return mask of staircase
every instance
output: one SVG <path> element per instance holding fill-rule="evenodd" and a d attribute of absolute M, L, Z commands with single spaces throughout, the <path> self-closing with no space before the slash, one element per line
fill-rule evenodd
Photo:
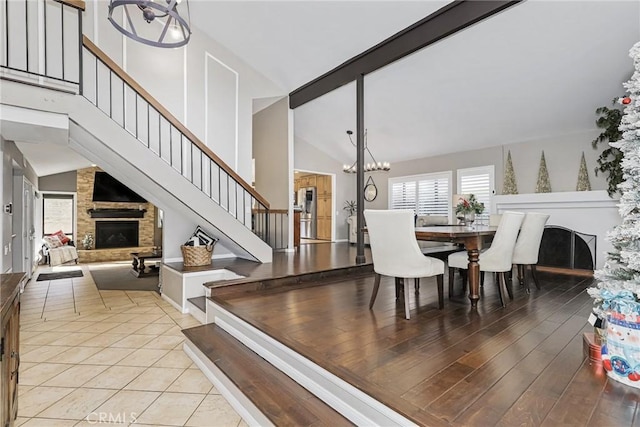
<path fill-rule="evenodd" d="M 9 55 L 1 59 L 2 87 L 0 94 L 0 112 L 11 112 L 1 120 L 17 126 L 39 126 L 53 143 L 64 144 L 94 163 L 160 208 L 169 207 L 186 220 L 213 230 L 221 245 L 240 258 L 266 263 L 274 261 L 272 245 L 283 246 L 283 238 L 277 243 L 276 227 L 270 228 L 270 204 L 103 52 L 82 34 L 82 1 L 42 0 L 43 3 L 76 10 L 78 15 L 78 53 L 75 71 L 62 60 L 62 67 L 50 67 L 49 71 L 62 69 L 61 75 L 42 73 L 27 60 L 23 67 L 9 63 Z M 264 334 L 227 310 L 221 302 L 210 298 L 211 289 L 202 287 L 201 296 L 188 299 L 189 308 L 198 311 L 201 322 L 215 322 L 185 331 L 188 339 L 185 350 L 245 419 L 257 425 L 374 425 L 412 425 L 408 420 L 376 402 L 365 394 Z M 261 288 L 303 286 L 306 282 L 331 277 L 336 274 L 333 270 L 292 277 L 277 277 L 270 281 L 263 278 L 244 286 Z M 360 274 L 358 270 L 346 269 L 339 274 Z"/>
<path fill-rule="evenodd" d="M 269 241 L 272 235 L 269 226 L 269 203 L 238 175 L 167 110 L 86 37 L 79 34 L 80 47 L 78 62 L 80 70 L 72 74 L 77 78 L 70 80 L 64 76 L 64 63 L 62 78 L 47 75 L 48 80 L 60 81 L 66 85 L 64 90 L 49 90 L 31 81 L 43 81 L 42 76 L 32 70 L 29 61 L 21 71 L 10 64 L 0 64 L 8 72 L 22 71 L 27 80 L 8 79 L 4 73 L 0 103 L 17 111 L 51 113 L 56 117 L 63 115 L 68 119 L 68 146 L 109 173 L 160 208 L 169 207 L 184 219 L 203 226 L 220 239 L 218 243 L 236 256 L 260 262 L 271 262 L 273 251 Z M 64 7 L 73 7 L 74 2 L 58 2 Z"/>

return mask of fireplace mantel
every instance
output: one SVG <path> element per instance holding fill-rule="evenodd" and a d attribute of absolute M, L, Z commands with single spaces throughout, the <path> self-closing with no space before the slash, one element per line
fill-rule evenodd
<path fill-rule="evenodd" d="M 607 233 L 622 222 L 619 214 L 617 205 L 620 200 L 610 198 L 606 191 L 587 191 L 583 192 L 560 192 L 494 196 L 492 212 L 501 213 L 506 211 L 537 212 L 550 214 L 548 225 L 562 226 L 581 233 L 597 235 L 596 268 L 601 268 L 604 264 L 606 253 L 613 249 L 612 245 L 606 240 Z"/>
<path fill-rule="evenodd" d="M 99 208 L 97 209 L 88 209 L 87 211 L 91 216 L 91 218 L 143 218 L 146 211 L 146 209 L 119 208 Z"/>

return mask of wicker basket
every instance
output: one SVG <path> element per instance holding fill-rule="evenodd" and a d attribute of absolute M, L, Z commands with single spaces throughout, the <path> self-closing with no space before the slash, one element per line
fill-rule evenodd
<path fill-rule="evenodd" d="M 200 246 L 188 246 L 182 245 L 181 249 L 183 257 L 183 264 L 185 267 L 200 266 L 205 266 L 210 264 L 214 245 Z"/>

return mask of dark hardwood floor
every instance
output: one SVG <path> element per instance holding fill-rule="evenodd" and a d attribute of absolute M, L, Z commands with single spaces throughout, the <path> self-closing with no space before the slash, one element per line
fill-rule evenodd
<path fill-rule="evenodd" d="M 373 311 L 367 308 L 373 284 L 373 275 L 334 281 L 301 289 L 271 289 L 242 294 L 214 295 L 214 300 L 283 343 L 421 425 L 510 426 L 518 425 L 625 426 L 640 425 L 638 406 L 640 391 L 609 380 L 600 372 L 594 372 L 583 356 L 582 333 L 593 329 L 586 323 L 593 303 L 584 290 L 593 283 L 591 278 L 540 273 L 542 290 L 533 288 L 528 296 L 515 280 L 512 285 L 515 299 L 505 308 L 500 307 L 496 286 L 488 274 L 477 311 L 472 310 L 466 296 L 459 295 L 445 302 L 444 310 L 438 310 L 435 279 L 423 279 L 419 294 L 411 294 L 411 320 L 405 320 L 402 298 L 396 301 L 393 280 L 384 277 Z M 456 275 L 456 289 L 461 290 L 460 278 Z"/>

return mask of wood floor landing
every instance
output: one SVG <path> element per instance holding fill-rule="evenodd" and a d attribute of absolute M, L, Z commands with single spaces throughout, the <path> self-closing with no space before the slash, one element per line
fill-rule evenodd
<path fill-rule="evenodd" d="M 281 372 L 220 328 L 213 324 L 208 324 L 183 331 L 187 338 L 219 368 L 275 426 L 353 426 L 350 422 L 290 378 Z"/>
<path fill-rule="evenodd" d="M 503 309 L 499 304 L 495 285 L 488 274 L 477 311 L 472 310 L 466 295 L 445 300 L 445 308 L 438 311 L 435 280 L 423 278 L 419 294 L 411 295 L 411 320 L 405 320 L 402 298 L 396 302 L 392 280 L 384 278 L 373 310 L 367 309 L 374 277 L 359 278 L 337 281 L 305 289 L 255 292 L 241 296 L 219 296 L 212 299 L 235 314 L 304 356 L 420 425 L 490 426 L 538 425 L 613 426 L 640 425 L 640 391 L 609 380 L 601 373 L 597 374 L 583 361 L 582 333 L 593 329 L 586 323 L 593 304 L 585 290 L 594 280 L 589 278 L 540 273 L 542 290 L 532 289 L 530 296 L 516 283 L 512 284 L 515 298 Z"/>
<path fill-rule="evenodd" d="M 204 285 L 210 287 L 215 294 L 236 293 L 283 286 L 287 287 L 301 283 L 308 283 L 332 277 L 369 273 L 373 271 L 370 249 L 365 247 L 365 254 L 366 262 L 361 264 L 355 264 L 356 252 L 356 247 L 346 242 L 335 243 L 303 245 L 294 252 L 275 252 L 272 263 L 259 263 L 239 258 L 221 259 L 214 260 L 210 266 L 200 267 L 184 267 L 182 263 L 167 263 L 166 265 L 179 272 L 205 271 L 215 269 L 227 269 L 245 277 L 238 279 L 205 283 Z"/>

